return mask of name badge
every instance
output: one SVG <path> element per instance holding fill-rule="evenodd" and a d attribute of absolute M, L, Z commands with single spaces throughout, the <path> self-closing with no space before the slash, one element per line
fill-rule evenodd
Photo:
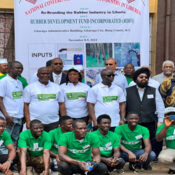
<path fill-rule="evenodd" d="M 39 148 L 38 143 L 34 143 L 34 150 L 37 150 Z"/>
<path fill-rule="evenodd" d="M 142 135 L 139 135 L 135 137 L 137 140 L 142 138 Z"/>
<path fill-rule="evenodd" d="M 148 97 L 146 98 L 150 99 L 154 98 L 154 95 L 152 94 L 150 94 L 146 96 Z"/>

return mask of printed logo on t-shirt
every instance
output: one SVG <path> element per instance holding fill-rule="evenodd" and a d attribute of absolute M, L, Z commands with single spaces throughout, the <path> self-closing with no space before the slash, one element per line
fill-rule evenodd
<path fill-rule="evenodd" d="M 38 143 L 34 143 L 33 146 L 34 150 L 38 150 L 39 146 L 38 147 Z"/>
<path fill-rule="evenodd" d="M 22 91 L 14 91 L 16 92 L 12 92 L 12 95 L 13 99 L 21 99 L 22 95 L 23 95 Z"/>
<path fill-rule="evenodd" d="M 124 144 L 131 145 L 135 145 L 141 142 L 140 140 L 138 141 L 129 142 L 129 141 L 122 140 L 120 141 Z"/>
<path fill-rule="evenodd" d="M 79 100 L 77 99 L 81 100 L 84 100 L 86 97 L 86 93 L 84 92 L 73 92 L 69 93 L 66 93 L 66 95 L 69 101 L 70 100 Z"/>
<path fill-rule="evenodd" d="M 142 138 L 142 135 L 139 135 L 135 137 L 137 140 Z"/>
<path fill-rule="evenodd" d="M 37 97 L 39 101 L 49 101 L 56 100 L 56 94 L 37 94 Z"/>
<path fill-rule="evenodd" d="M 107 147 L 108 147 L 112 145 L 112 142 L 110 142 L 105 145 Z"/>
<path fill-rule="evenodd" d="M 103 96 L 103 103 L 111 102 L 116 101 L 117 101 L 118 97 L 119 96 Z"/>
<path fill-rule="evenodd" d="M 1 147 L 4 142 L 3 140 L 0 140 L 0 145 Z"/>
<path fill-rule="evenodd" d="M 85 149 L 90 147 L 90 145 L 86 145 L 82 148 Z"/>
<path fill-rule="evenodd" d="M 166 137 L 166 140 L 175 140 L 175 135 L 171 136 Z"/>
<path fill-rule="evenodd" d="M 175 135 L 175 128 L 174 131 L 173 135 Z"/>

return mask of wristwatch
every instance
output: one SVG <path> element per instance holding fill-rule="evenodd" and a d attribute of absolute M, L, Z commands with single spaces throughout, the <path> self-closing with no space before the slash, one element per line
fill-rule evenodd
<path fill-rule="evenodd" d="M 123 118 L 120 120 L 126 122 L 126 118 Z"/>
<path fill-rule="evenodd" d="M 9 159 L 6 161 L 9 161 L 12 165 L 13 162 L 14 161 Z"/>

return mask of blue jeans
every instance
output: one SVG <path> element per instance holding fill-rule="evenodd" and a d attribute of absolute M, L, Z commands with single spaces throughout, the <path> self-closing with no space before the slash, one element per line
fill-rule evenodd
<path fill-rule="evenodd" d="M 144 162 L 140 164 L 141 163 L 136 163 L 139 165 L 148 166 L 150 162 L 154 160 L 156 156 L 156 155 L 152 150 L 149 154 L 147 159 L 146 162 Z M 144 154 L 145 150 L 144 152 L 144 149 L 140 149 L 142 150 L 133 150 L 132 152 L 136 155 L 136 159 L 138 160 L 140 156 L 140 155 Z M 120 158 L 121 156 L 127 163 L 129 161 L 128 156 L 128 154 L 124 152 L 121 152 Z"/>
<path fill-rule="evenodd" d="M 13 142 L 16 147 L 17 147 L 17 144 L 20 132 L 21 132 L 22 126 L 22 118 L 17 118 L 13 117 L 13 123 L 15 123 L 11 126 L 7 125 L 6 127 L 6 131 L 9 132 L 9 133 L 11 136 Z"/>

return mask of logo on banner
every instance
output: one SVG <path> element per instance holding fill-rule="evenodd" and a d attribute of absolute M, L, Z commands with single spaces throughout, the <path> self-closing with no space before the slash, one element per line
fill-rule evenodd
<path fill-rule="evenodd" d="M 26 0 L 26 1 L 31 3 L 34 4 L 38 1 L 36 0 Z"/>

